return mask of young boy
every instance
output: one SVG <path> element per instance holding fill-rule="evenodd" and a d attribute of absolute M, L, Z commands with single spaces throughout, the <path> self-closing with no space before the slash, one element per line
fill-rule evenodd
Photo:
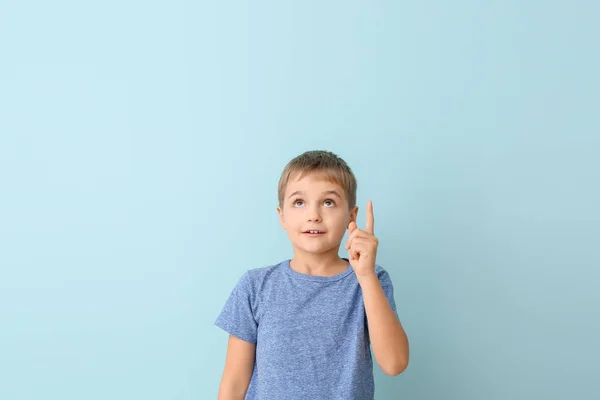
<path fill-rule="evenodd" d="M 367 204 L 365 230 L 357 228 L 356 178 L 344 160 L 329 151 L 309 151 L 291 160 L 283 171 L 278 188 L 279 205 L 277 209 L 281 224 L 293 246 L 293 258 L 268 267 L 250 269 L 241 278 L 233 290 L 215 324 L 230 333 L 225 364 L 218 398 L 222 400 L 248 399 L 271 400 L 372 400 L 374 396 L 373 366 L 370 345 L 376 361 L 386 375 L 398 375 L 407 367 L 409 356 L 408 339 L 397 316 L 392 283 L 388 274 L 381 266 L 375 264 L 378 241 L 374 234 L 374 221 L 372 203 Z M 339 258 L 338 251 L 346 229 L 350 232 L 347 244 L 348 258 Z"/>

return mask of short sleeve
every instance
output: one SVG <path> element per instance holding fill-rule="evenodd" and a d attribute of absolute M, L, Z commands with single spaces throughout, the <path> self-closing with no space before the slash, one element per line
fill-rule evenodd
<path fill-rule="evenodd" d="M 257 331 L 258 325 L 254 317 L 253 310 L 253 304 L 254 298 L 251 288 L 250 276 L 247 271 L 240 279 L 232 291 L 215 323 L 215 325 L 221 328 L 232 335 L 251 343 L 256 343 L 257 339 Z"/>
<path fill-rule="evenodd" d="M 393 311 L 397 316 L 397 310 L 395 301 L 394 296 L 394 289 L 393 284 L 388 272 L 381 267 L 380 267 L 377 275 L 380 283 L 384 292 Z"/>

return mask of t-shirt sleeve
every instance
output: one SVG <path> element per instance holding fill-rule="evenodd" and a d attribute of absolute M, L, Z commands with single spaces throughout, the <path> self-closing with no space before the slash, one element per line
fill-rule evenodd
<path fill-rule="evenodd" d="M 378 274 L 379 281 L 385 294 L 392 309 L 397 316 L 397 310 L 395 301 L 394 296 L 394 289 L 392 281 L 387 271 L 382 268 L 381 269 Z"/>
<path fill-rule="evenodd" d="M 257 339 L 257 331 L 258 325 L 254 317 L 253 308 L 254 296 L 253 296 L 249 273 L 247 271 L 240 279 L 232 291 L 214 324 L 232 335 L 251 343 L 256 343 Z"/>

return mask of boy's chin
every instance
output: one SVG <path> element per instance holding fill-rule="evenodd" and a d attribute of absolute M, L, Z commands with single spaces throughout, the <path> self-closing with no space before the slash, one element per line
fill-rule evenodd
<path fill-rule="evenodd" d="M 307 253 L 313 255 L 321 255 L 326 254 L 330 252 L 336 252 L 336 254 L 339 249 L 339 246 L 332 246 L 334 247 L 328 246 L 297 246 L 296 248 L 300 250 L 305 253 Z"/>

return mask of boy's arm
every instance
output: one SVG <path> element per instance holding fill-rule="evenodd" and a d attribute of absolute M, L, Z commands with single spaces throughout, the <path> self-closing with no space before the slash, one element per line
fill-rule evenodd
<path fill-rule="evenodd" d="M 407 368 L 409 357 L 409 346 L 406 334 L 401 324 L 393 310 L 385 294 L 375 270 L 375 263 L 378 244 L 378 240 L 374 235 L 374 221 L 373 204 L 369 200 L 367 207 L 366 230 L 359 230 L 353 217 L 348 227 L 349 235 L 346 247 L 349 253 L 349 260 L 355 272 L 363 293 L 364 303 L 368 321 L 368 329 L 374 354 L 378 364 L 386 375 L 398 375 Z"/>
<path fill-rule="evenodd" d="M 399 320 L 390 305 L 375 271 L 372 272 L 374 273 L 357 277 L 363 293 L 364 302 L 368 323 L 368 329 L 372 347 L 377 363 L 385 374 L 392 376 L 398 375 L 406 369 L 409 359 L 409 346 L 407 336 Z"/>
<path fill-rule="evenodd" d="M 245 399 L 248 387 L 252 376 L 255 360 L 256 345 L 245 341 L 230 334 L 229 338 L 226 358 L 224 370 L 218 393 L 218 400 L 241 400 Z"/>

